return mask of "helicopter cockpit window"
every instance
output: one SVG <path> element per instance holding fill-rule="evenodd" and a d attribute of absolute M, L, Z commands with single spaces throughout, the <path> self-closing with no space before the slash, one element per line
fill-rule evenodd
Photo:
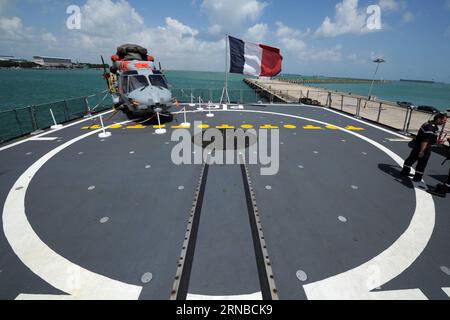
<path fill-rule="evenodd" d="M 149 84 L 145 76 L 141 75 L 137 75 L 139 76 L 130 76 L 129 79 L 129 86 L 128 91 L 131 92 L 138 89 L 145 87 L 147 87 Z"/>
<path fill-rule="evenodd" d="M 168 85 L 166 80 L 163 76 L 159 75 L 150 75 L 149 78 L 150 81 L 153 86 L 161 87 L 166 88 L 168 88 Z"/>
<path fill-rule="evenodd" d="M 128 77 L 120 77 L 119 80 L 119 92 L 123 94 L 128 93 Z"/>

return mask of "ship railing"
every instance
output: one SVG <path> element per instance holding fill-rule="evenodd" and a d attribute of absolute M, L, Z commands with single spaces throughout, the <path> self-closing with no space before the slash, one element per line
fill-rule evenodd
<path fill-rule="evenodd" d="M 48 103 L 1 111 L 0 112 L 0 143 L 31 134 L 37 133 L 50 127 L 54 124 L 50 111 L 51 109 L 58 124 L 63 124 L 88 115 L 91 113 L 103 111 L 112 107 L 112 102 L 108 93 L 104 91 L 87 96 L 68 99 Z"/>

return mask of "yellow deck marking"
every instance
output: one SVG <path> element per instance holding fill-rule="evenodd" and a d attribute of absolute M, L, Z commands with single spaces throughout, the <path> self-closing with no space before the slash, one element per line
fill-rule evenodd
<path fill-rule="evenodd" d="M 298 126 L 287 124 L 283 126 L 285 127 L 283 128 L 290 129 L 296 129 L 297 127 Z"/>
<path fill-rule="evenodd" d="M 329 125 L 325 127 L 328 129 L 331 130 L 339 130 L 339 127 L 333 125 Z"/>
<path fill-rule="evenodd" d="M 254 127 L 254 126 L 249 124 L 245 124 L 241 126 L 241 128 L 246 129 L 253 129 Z"/>
<path fill-rule="evenodd" d="M 234 126 L 230 126 L 230 125 L 225 124 L 223 125 L 218 126 L 215 128 L 220 129 L 235 129 L 235 128 Z"/>
<path fill-rule="evenodd" d="M 175 125 L 170 128 L 174 129 L 188 129 L 192 127 L 190 126 Z"/>
<path fill-rule="evenodd" d="M 147 127 L 140 124 L 135 125 L 127 126 L 127 129 L 143 129 L 147 128 Z"/>
<path fill-rule="evenodd" d="M 156 129 L 161 129 L 166 127 L 166 125 L 154 125 L 153 128 Z"/>
<path fill-rule="evenodd" d="M 266 125 L 261 126 L 260 128 L 263 129 L 279 129 L 279 128 L 278 126 L 274 126 L 266 124 Z"/>
<path fill-rule="evenodd" d="M 110 129 L 118 129 L 122 128 L 122 125 L 118 124 L 115 124 L 108 127 Z"/>
<path fill-rule="evenodd" d="M 309 125 L 305 126 L 304 125 L 303 129 L 308 130 L 323 130 L 323 128 L 319 126 Z"/>
<path fill-rule="evenodd" d="M 351 126 L 348 126 L 344 129 L 351 131 L 364 131 L 365 129 L 363 128 Z"/>
<path fill-rule="evenodd" d="M 94 130 L 101 129 L 101 126 L 99 125 L 95 125 L 91 126 L 87 126 L 81 128 L 84 130 Z"/>
<path fill-rule="evenodd" d="M 201 124 L 203 125 L 199 125 L 198 128 L 203 129 L 208 129 L 210 126 L 206 124 Z"/>

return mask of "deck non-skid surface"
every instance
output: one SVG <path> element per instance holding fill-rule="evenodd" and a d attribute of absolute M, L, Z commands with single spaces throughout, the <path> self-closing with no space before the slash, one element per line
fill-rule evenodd
<path fill-rule="evenodd" d="M 140 289 L 136 299 L 169 299 L 172 289 L 202 165 L 173 165 L 170 154 L 176 143 L 171 141 L 171 134 L 184 118 L 180 113 L 172 123 L 166 123 L 167 134 L 155 136 L 153 125 L 134 126 L 118 115 L 113 119 L 120 124 L 111 129 L 112 137 L 101 140 L 93 130 L 91 120 L 48 135 L 59 139 L 30 141 L 0 152 L 0 195 L 3 204 L 18 179 L 30 166 L 52 150 L 75 138 L 92 133 L 60 151 L 38 169 L 26 191 L 25 210 L 28 222 L 43 243 L 70 263 L 103 277 Z M 248 165 L 274 278 L 280 299 L 308 299 L 307 286 L 354 269 L 386 251 L 408 230 L 421 199 L 411 181 L 399 175 L 399 166 L 383 148 L 389 149 L 404 159 L 409 151 L 407 142 L 389 141 L 398 137 L 351 118 L 321 109 L 302 106 L 246 106 L 245 110 L 215 111 L 215 118 L 206 118 L 204 112 L 188 112 L 189 122 L 200 121 L 212 128 L 280 128 L 280 161 L 278 175 L 264 176 L 260 174 L 261 165 Z M 258 249 L 252 228 L 241 165 L 213 165 L 209 167 L 196 234 L 195 250 L 190 258 L 190 273 L 187 290 L 190 297 L 241 296 L 261 294 L 262 289 Z M 419 250 L 417 258 L 394 278 L 378 287 L 375 292 L 398 291 L 417 299 L 417 290 L 430 299 L 449 299 L 442 289 L 450 287 L 449 200 L 433 196 L 437 222 L 430 227 L 434 232 L 423 251 L 413 245 L 405 251 Z M 14 299 L 21 294 L 38 295 L 62 295 L 70 293 L 52 285 L 59 281 L 37 276 L 39 263 L 31 266 L 12 250 L 11 242 L 21 238 L 21 230 L 15 230 L 12 237 L 6 238 L 4 232 L 0 236 L 0 299 Z M 448 167 L 440 165 L 443 159 L 433 154 L 426 182 L 432 186 L 443 180 L 448 172 Z M 398 255 L 400 266 L 407 260 L 406 253 Z M 36 252 L 36 261 L 52 262 Z M 67 281 L 74 281 L 72 272 L 68 270 Z M 342 288 L 343 296 L 354 288 Z M 2 215 L 3 226 L 11 222 Z M 298 279 L 298 271 L 308 279 Z M 339 130 L 332 126 L 345 127 L 348 131 Z M 55 278 L 64 278 L 64 274 L 54 274 Z M 372 276 L 377 277 L 375 267 Z"/>

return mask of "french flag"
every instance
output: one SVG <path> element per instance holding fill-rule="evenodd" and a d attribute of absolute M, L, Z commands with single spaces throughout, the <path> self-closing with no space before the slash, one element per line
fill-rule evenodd
<path fill-rule="evenodd" d="M 282 62 L 283 58 L 280 53 L 279 49 L 264 45 L 250 43 L 230 36 L 228 37 L 230 48 L 230 73 L 244 74 L 256 76 L 271 77 L 280 74 L 282 70 Z"/>

